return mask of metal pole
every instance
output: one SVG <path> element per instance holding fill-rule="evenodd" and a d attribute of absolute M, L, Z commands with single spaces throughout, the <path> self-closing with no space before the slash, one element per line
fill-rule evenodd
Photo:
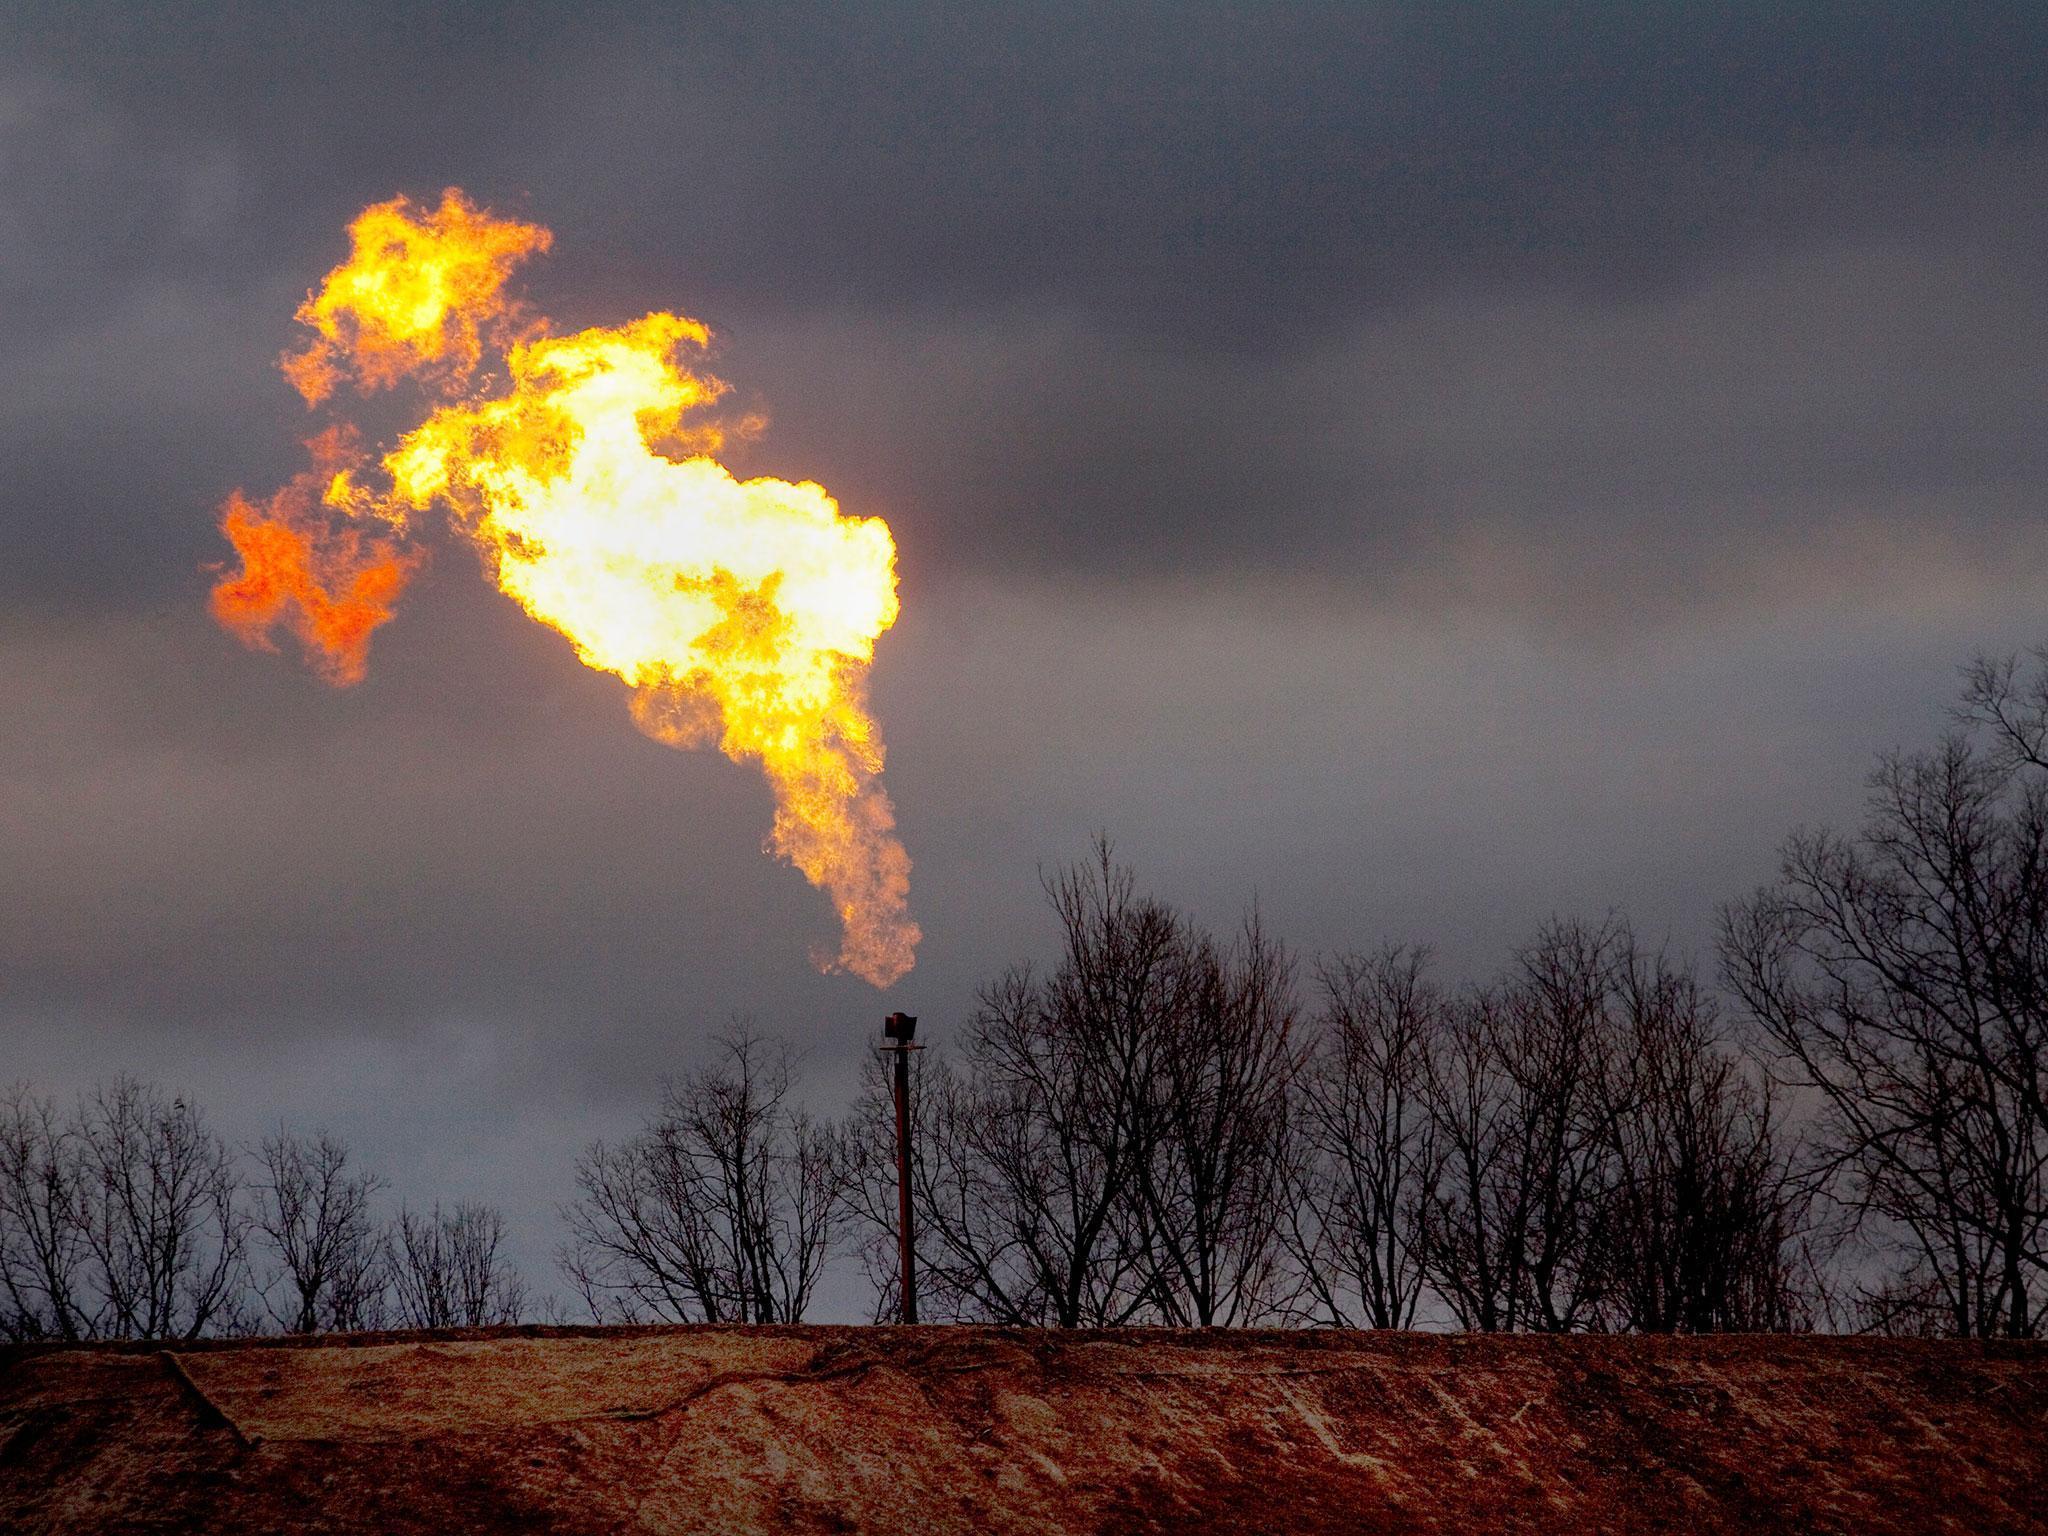
<path fill-rule="evenodd" d="M 914 1325 L 917 1320 L 911 1192 L 910 1093 L 909 1066 L 910 1045 L 905 1040 L 894 1048 L 894 1089 L 897 1131 L 897 1155 L 899 1190 L 899 1242 L 901 1273 L 901 1322 Z"/>

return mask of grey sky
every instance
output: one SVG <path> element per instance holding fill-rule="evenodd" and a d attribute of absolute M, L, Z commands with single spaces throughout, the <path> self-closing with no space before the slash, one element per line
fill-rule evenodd
<path fill-rule="evenodd" d="M 62 1090 L 123 1067 L 190 1084 L 242 1135 L 277 1117 L 350 1129 L 411 1194 L 498 1198 L 539 1257 L 579 1142 L 624 1128 L 733 1011 L 813 1045 L 818 1099 L 831 1105 L 885 1007 L 920 1011 L 942 1037 L 992 968 L 1043 947 L 1034 871 L 1108 830 L 1161 892 L 1223 922 L 1252 894 L 1304 950 L 1428 937 L 1456 975 L 1484 970 L 1546 914 L 1627 906 L 1647 929 L 1696 946 L 1718 900 L 1762 879 L 1792 823 L 1852 816 L 1871 751 L 1928 738 L 1965 655 L 2040 639 L 2048 292 L 2048 12 L 2036 5 L 1630 5 L 364 8 L 11 6 L 0 14 L 0 610 L 0 1071 Z M 794 873 L 760 856 L 767 792 L 748 769 L 660 748 L 632 730 L 619 689 L 482 587 L 467 551 L 443 546 L 349 693 L 218 635 L 202 613 L 220 498 L 289 473 L 306 414 L 270 365 L 361 205 L 452 183 L 556 231 L 527 291 L 564 324 L 681 307 L 720 331 L 719 370 L 772 419 L 735 468 L 818 480 L 897 531 L 906 608 L 873 677 L 926 942 L 919 970 L 885 996 L 805 964 L 831 913 Z"/>

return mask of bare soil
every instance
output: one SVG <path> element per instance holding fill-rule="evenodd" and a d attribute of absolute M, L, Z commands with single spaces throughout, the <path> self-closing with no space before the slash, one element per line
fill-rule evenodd
<path fill-rule="evenodd" d="M 486 1532 L 1460 1532 L 2048 1532 L 2048 1347 L 1805 1337 L 1555 1338 L 1313 1332 L 1038 1332 L 975 1328 L 536 1328 L 134 1347 L 0 1350 L 0 1531 L 25 1533 Z"/>

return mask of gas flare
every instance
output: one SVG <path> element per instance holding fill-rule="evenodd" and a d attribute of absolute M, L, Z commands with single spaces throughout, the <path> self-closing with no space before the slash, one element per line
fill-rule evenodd
<path fill-rule="evenodd" d="M 255 649 L 271 649 L 270 632 L 281 624 L 297 634 L 314 669 L 336 686 L 349 686 L 363 680 L 372 631 L 393 616 L 395 604 L 425 553 L 400 549 L 396 538 L 373 536 L 341 518 L 364 509 L 349 476 L 362 457 L 349 432 L 332 427 L 306 442 L 313 464 L 259 506 L 235 491 L 222 511 L 221 528 L 242 560 L 241 572 L 218 581 L 210 597 L 215 620 Z"/>
<path fill-rule="evenodd" d="M 450 188 L 438 209 L 421 212 L 404 196 L 367 208 L 349 227 L 353 253 L 298 310 L 295 319 L 317 332 L 303 352 L 285 354 L 279 365 L 310 406 L 328 398 L 342 374 L 352 372 L 362 393 L 394 386 L 406 376 L 427 376 L 452 389 L 465 384 L 481 361 L 486 341 L 500 344 L 518 334 L 526 313 L 502 291 L 516 265 L 551 246 L 551 232 L 539 226 L 495 218 Z"/>
<path fill-rule="evenodd" d="M 550 244 L 546 229 L 494 217 L 451 189 L 431 212 L 399 199 L 367 209 L 351 228 L 353 252 L 298 312 L 318 339 L 282 366 L 311 405 L 328 398 L 345 377 L 366 393 L 411 375 L 451 393 L 463 389 L 490 352 L 502 352 L 504 385 L 440 404 L 381 460 L 388 488 L 367 487 L 332 437 L 322 458 L 259 512 L 237 493 L 221 521 L 245 566 L 214 589 L 215 616 L 250 643 L 265 644 L 271 625 L 288 618 L 332 682 L 359 679 L 371 630 L 388 616 L 415 557 L 399 547 L 414 515 L 439 505 L 480 553 L 487 574 L 531 616 L 564 634 L 587 665 L 616 675 L 632 689 L 632 717 L 649 736 L 681 748 L 716 744 L 730 758 L 760 762 L 776 798 L 768 846 L 831 896 L 844 928 L 839 953 L 820 962 L 886 986 L 911 969 L 919 931 L 907 910 L 910 863 L 880 782 L 885 750 L 864 694 L 876 639 L 897 617 L 894 540 L 881 518 L 848 516 L 819 484 L 738 478 L 717 461 L 719 428 L 699 415 L 726 387 L 695 366 L 711 335 L 700 321 L 661 311 L 620 326 L 556 335 L 503 291 L 514 266 Z"/>

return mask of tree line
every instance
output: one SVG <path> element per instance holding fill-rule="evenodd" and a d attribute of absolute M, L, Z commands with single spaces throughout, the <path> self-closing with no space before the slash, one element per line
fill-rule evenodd
<path fill-rule="evenodd" d="M 951 1047 L 918 1056 L 912 1178 L 922 1305 L 930 1316 L 1028 1326 L 1315 1324 L 1515 1330 L 1751 1331 L 1835 1327 L 1973 1338 L 2041 1336 L 2048 1274 L 2048 653 L 1972 664 L 1950 729 L 1933 749 L 1882 757 L 1856 829 L 1795 831 L 1771 883 L 1720 908 L 1712 973 L 1644 943 L 1622 917 L 1546 923 L 1489 983 L 1446 986 L 1423 946 L 1394 945 L 1302 964 L 1254 913 L 1221 937 L 1139 888 L 1108 846 L 1044 882 L 1061 941 L 1049 965 L 1020 965 L 987 984 Z M 566 1262 L 598 1316 L 784 1321 L 802 1318 L 827 1252 L 847 1246 L 863 1258 L 881 1319 L 895 1314 L 895 1164 L 888 1084 L 872 1062 L 860 1103 L 842 1124 L 826 1127 L 794 1107 L 788 1054 L 744 1032 L 723 1042 L 724 1059 L 675 1086 L 643 1137 L 584 1159 Z"/>
<path fill-rule="evenodd" d="M 1860 826 L 1788 837 L 1775 880 L 1720 909 L 1712 972 L 1645 942 L 1621 916 L 1545 923 L 1488 982 L 1449 985 L 1417 944 L 1302 960 L 1253 911 L 1223 935 L 1143 891 L 1107 843 L 1044 880 L 1060 943 L 1049 963 L 1016 965 L 981 988 L 973 1014 L 915 1061 L 912 1191 L 925 1315 L 1022 1326 L 1291 1325 L 1685 1332 L 1850 1328 L 1960 1337 L 2040 1336 L 2048 1279 L 2048 658 L 1976 662 L 1939 745 L 1879 761 Z M 0 1327 L 9 1337 L 167 1337 L 268 1327 L 293 1331 L 511 1321 L 528 1300 L 501 1257 L 503 1221 L 483 1206 L 374 1215 L 381 1188 L 332 1137 L 278 1134 L 238 1154 L 186 1103 L 123 1080 L 65 1112 L 21 1089 L 0 1105 Z M 883 1319 L 896 1313 L 894 1118 L 878 1060 L 844 1118 L 823 1120 L 804 1107 L 792 1050 L 740 1027 L 698 1068 L 670 1082 L 642 1130 L 580 1157 L 559 1260 L 563 1276 L 596 1321 L 799 1322 L 835 1253 L 859 1259 Z"/>
<path fill-rule="evenodd" d="M 354 1166 L 348 1146 L 330 1135 L 300 1136 L 281 1128 L 252 1148 L 236 1148 L 213 1131 L 199 1106 L 124 1076 L 90 1091 L 68 1110 L 19 1086 L 0 1098 L 0 1340 L 190 1339 L 204 1335 L 467 1326 L 516 1321 L 526 1305 L 525 1285 L 506 1261 L 502 1214 L 477 1202 L 379 1214 L 383 1180 Z"/>
<path fill-rule="evenodd" d="M 1507 974 L 1482 987 L 1450 989 L 1432 977 L 1427 950 L 1398 946 L 1322 961 L 1305 976 L 1254 914 L 1225 942 L 1137 889 L 1107 849 L 1047 882 L 1066 942 L 1050 969 L 1017 968 L 987 989 L 957 1051 L 921 1063 L 913 1184 L 923 1286 L 937 1316 L 1055 1326 L 1311 1324 L 1397 1328 L 1426 1323 L 1489 1331 L 1785 1329 L 1810 1325 L 1818 1315 L 1813 1208 L 1767 1077 L 1730 1045 L 1712 998 L 1689 971 L 1644 948 L 1622 921 L 1552 923 L 1520 950 Z M 848 1198 L 887 1312 L 894 1173 L 879 1075 L 845 1145 Z"/>

